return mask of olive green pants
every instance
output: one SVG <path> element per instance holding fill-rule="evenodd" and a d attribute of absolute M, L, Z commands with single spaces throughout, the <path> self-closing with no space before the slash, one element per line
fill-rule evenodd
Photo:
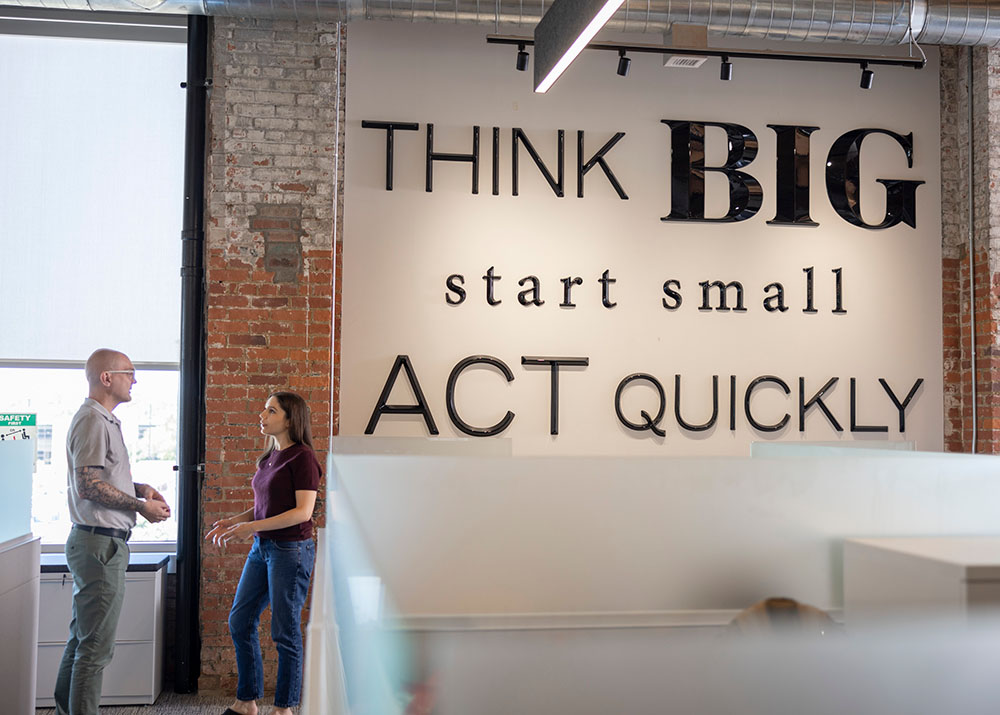
<path fill-rule="evenodd" d="M 66 559 L 74 580 L 72 615 L 68 640 L 59 669 L 55 689 L 56 715 L 97 715 L 101 695 L 103 670 L 112 660 L 116 630 L 124 596 L 125 576 L 129 558 L 129 547 L 123 539 L 72 529 L 66 543 Z"/>

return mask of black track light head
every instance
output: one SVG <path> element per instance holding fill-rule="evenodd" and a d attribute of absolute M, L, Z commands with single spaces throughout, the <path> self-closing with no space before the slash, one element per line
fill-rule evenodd
<path fill-rule="evenodd" d="M 869 69 L 867 62 L 862 62 L 861 65 L 862 72 L 861 73 L 860 87 L 866 90 L 870 90 L 873 85 L 874 74 L 873 70 Z"/>
<path fill-rule="evenodd" d="M 619 76 L 626 77 L 629 75 L 631 60 L 626 55 L 624 50 L 620 50 L 618 63 L 616 72 Z"/>
<path fill-rule="evenodd" d="M 527 70 L 529 59 L 529 55 L 525 49 L 525 43 L 518 44 L 518 50 L 516 58 L 516 69 L 523 72 Z"/>
<path fill-rule="evenodd" d="M 723 55 L 721 59 L 720 74 L 720 80 L 727 81 L 731 81 L 733 74 L 733 66 L 727 55 Z"/>

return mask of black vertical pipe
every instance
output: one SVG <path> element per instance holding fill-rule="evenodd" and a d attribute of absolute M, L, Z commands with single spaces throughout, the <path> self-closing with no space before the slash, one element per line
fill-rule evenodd
<path fill-rule="evenodd" d="M 188 19 L 186 109 L 183 227 L 182 233 L 180 371 L 178 470 L 178 504 L 175 692 L 181 693 L 196 692 L 200 670 L 200 621 L 199 617 L 201 489 L 204 455 L 205 329 L 204 211 L 208 77 L 207 72 L 208 38 L 208 17 L 192 15 Z"/>

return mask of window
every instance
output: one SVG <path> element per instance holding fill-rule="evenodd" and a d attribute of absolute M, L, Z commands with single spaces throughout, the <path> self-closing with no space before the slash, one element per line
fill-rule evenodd
<path fill-rule="evenodd" d="M 52 461 L 52 425 L 39 425 L 37 431 L 37 438 L 38 442 L 37 451 L 37 460 L 44 465 L 50 465 Z"/>
<path fill-rule="evenodd" d="M 0 22 L 0 84 L 5 96 L 0 121 L 0 261 L 0 411 L 36 413 L 38 429 L 37 461 L 32 502 L 33 531 L 47 543 L 62 542 L 69 528 L 65 444 L 68 423 L 88 392 L 82 365 L 94 348 L 107 347 L 125 351 L 138 367 L 132 401 L 118 407 L 135 481 L 153 484 L 176 507 L 176 474 L 180 285 L 185 97 L 180 85 L 186 74 L 183 17 L 166 22 L 175 26 L 156 41 L 132 39 L 156 36 L 147 17 L 144 26 L 129 27 L 120 14 L 101 25 L 100 13 L 80 13 L 63 34 L 91 34 L 87 38 L 23 34 L 27 19 L 12 31 L 9 17 Z M 136 540 L 175 540 L 175 520 L 152 525 L 139 518 Z M 62 22 L 37 22 L 40 32 L 58 35 Z"/>
<path fill-rule="evenodd" d="M 38 458 L 32 492 L 32 532 L 46 543 L 62 543 L 70 528 L 67 511 L 67 468 L 65 448 L 66 435 L 71 420 L 88 391 L 81 364 L 73 369 L 31 368 L 0 368 L 0 393 L 4 404 L 17 405 L 17 412 L 36 413 L 38 421 L 50 423 L 38 429 Z M 176 464 L 178 373 L 176 369 L 150 369 L 139 363 L 137 369 L 132 401 L 119 406 L 114 413 L 120 419 L 135 481 L 149 484 L 160 491 L 172 506 L 176 508 L 176 477 L 172 467 Z M 177 523 L 172 519 L 152 525 L 139 518 L 133 538 L 140 541 L 175 540 Z M 43 459 L 43 429 L 48 431 L 48 460 Z"/>

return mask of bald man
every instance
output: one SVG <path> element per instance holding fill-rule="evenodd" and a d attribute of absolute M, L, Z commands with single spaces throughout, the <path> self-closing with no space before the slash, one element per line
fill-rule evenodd
<path fill-rule="evenodd" d="M 69 637 L 60 666 L 55 689 L 57 715 L 97 715 L 101 692 L 103 670 L 112 660 L 115 634 L 123 600 L 129 553 L 128 541 L 138 513 L 153 523 L 169 518 L 170 510 L 163 497 L 152 486 L 133 482 L 128 454 L 122 437 L 121 423 L 111 414 L 118 405 L 131 400 L 131 388 L 136 383 L 134 365 L 124 353 L 100 348 L 87 361 L 85 370 L 90 393 L 72 420 L 67 438 L 68 492 L 69 511 L 73 526 L 66 542 L 66 559 L 74 579 L 73 608 Z"/>

